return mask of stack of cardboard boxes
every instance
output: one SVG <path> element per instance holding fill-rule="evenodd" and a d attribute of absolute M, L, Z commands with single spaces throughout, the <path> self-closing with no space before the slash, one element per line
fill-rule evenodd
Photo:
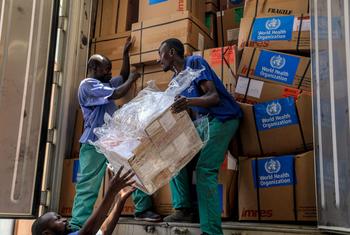
<path fill-rule="evenodd" d="M 157 86 L 162 90 L 166 88 L 173 74 L 169 72 L 165 73 L 157 63 L 159 46 L 163 40 L 174 37 L 179 39 L 185 44 L 185 54 L 203 56 L 224 84 L 226 88 L 240 104 L 243 114 L 240 129 L 233 147 L 235 157 L 239 159 L 239 176 L 234 159 L 229 153 L 219 173 L 219 191 L 221 196 L 222 218 L 232 217 L 234 211 L 238 211 L 238 220 L 291 221 L 316 221 L 314 181 L 314 168 L 311 95 L 311 63 L 308 55 L 310 44 L 309 33 L 310 29 L 309 8 L 308 0 L 249 0 L 243 1 L 221 0 L 141 0 L 135 1 L 99 0 L 94 38 L 91 47 L 91 53 L 99 53 L 111 58 L 113 66 L 113 75 L 119 75 L 122 62 L 122 50 L 127 36 L 132 35 L 135 41 L 130 53 L 131 64 L 142 76 L 125 98 L 116 102 L 121 105 L 127 102 L 146 86 L 148 81 L 155 80 Z M 166 185 L 153 195 L 155 210 L 162 215 L 169 215 L 172 211 L 170 187 Z M 123 215 L 133 215 L 134 208 L 130 198 L 124 208 Z M 72 171 L 72 166 L 67 163 L 67 168 Z M 76 157 L 78 147 L 73 148 Z M 79 122 L 76 127 L 81 133 Z"/>
<path fill-rule="evenodd" d="M 312 122 L 311 81 L 310 58 L 306 56 L 310 50 L 310 20 L 308 16 L 308 0 L 295 1 L 275 0 L 260 1 L 256 0 L 247 0 L 244 9 L 244 16 L 241 20 L 238 43 L 238 48 L 242 56 L 237 73 L 238 77 L 235 93 L 235 97 L 240 103 L 243 113 L 239 136 L 239 146 L 241 154 L 239 168 L 239 220 L 288 221 L 316 221 L 316 212 L 314 184 L 314 164 Z"/>

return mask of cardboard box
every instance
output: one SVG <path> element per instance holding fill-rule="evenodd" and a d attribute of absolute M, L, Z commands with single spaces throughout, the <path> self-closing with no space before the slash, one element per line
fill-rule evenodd
<path fill-rule="evenodd" d="M 234 209 L 235 203 L 237 200 L 236 195 L 238 188 L 238 177 L 237 166 L 236 162 L 232 156 L 228 154 L 225 158 L 224 162 L 219 170 L 218 179 L 218 189 L 220 196 L 220 204 L 222 212 L 222 218 L 228 218 L 232 216 Z M 174 210 L 172 206 L 172 202 L 170 186 L 169 184 L 160 189 L 153 195 L 153 199 L 154 207 L 157 213 L 164 216 L 171 214 Z M 197 201 L 196 191 L 195 187 L 196 183 L 195 178 L 195 171 L 192 178 L 192 191 L 194 196 L 193 200 Z"/>
<path fill-rule="evenodd" d="M 73 158 L 77 158 L 79 157 L 80 149 L 80 139 L 82 134 L 84 130 L 84 121 L 81 109 L 79 107 L 76 112 L 76 117 L 75 121 L 74 130 L 73 141 L 71 151 L 71 157 Z"/>
<path fill-rule="evenodd" d="M 156 65 L 141 65 L 137 67 L 137 71 L 141 74 L 142 84 L 142 89 L 144 89 L 149 81 L 154 80 L 156 85 L 161 91 L 165 91 L 168 87 L 168 85 L 170 82 L 174 74 L 172 71 L 164 72 L 159 64 L 154 64 Z"/>
<path fill-rule="evenodd" d="M 240 106 L 243 112 L 243 117 L 240 126 L 240 138 L 243 156 L 264 156 L 279 155 L 304 152 L 313 148 L 312 119 L 312 103 L 310 94 L 302 92 L 296 100 L 292 97 L 284 98 L 253 105 L 240 103 Z"/>
<path fill-rule="evenodd" d="M 172 71 L 164 72 L 159 64 L 152 65 L 148 65 L 142 64 L 136 67 L 136 72 L 140 73 L 141 77 L 134 83 L 128 93 L 123 97 L 122 98 L 115 101 L 118 106 L 121 106 L 127 103 L 131 100 L 136 97 L 139 92 L 143 89 L 148 86 L 148 82 L 152 80 L 154 80 L 156 85 L 161 91 L 165 91 L 168 87 L 168 85 L 172 78 L 174 74 Z M 114 73 L 113 76 L 115 76 Z"/>
<path fill-rule="evenodd" d="M 219 170 L 218 178 L 219 190 L 221 196 L 220 200 L 222 211 L 222 215 L 221 213 L 222 218 L 228 218 L 232 216 L 236 208 L 235 207 L 237 199 L 238 181 L 238 175 L 237 162 L 229 152 L 226 157 L 224 162 Z"/>
<path fill-rule="evenodd" d="M 207 61 L 216 74 L 222 81 L 227 90 L 233 95 L 236 85 L 237 58 L 236 56 L 237 50 L 236 46 L 226 46 L 228 47 L 214 48 L 205 50 L 203 54 L 204 59 Z"/>
<path fill-rule="evenodd" d="M 238 75 L 264 81 L 276 83 L 281 85 L 295 88 L 307 91 L 311 91 L 311 62 L 310 58 L 288 54 L 265 50 L 256 48 L 246 47 L 243 52 L 242 58 L 238 70 Z"/>
<path fill-rule="evenodd" d="M 186 11 L 190 12 L 191 14 L 201 22 L 204 23 L 204 16 L 206 8 L 204 0 L 139 0 L 139 22 L 152 19 L 160 18 L 171 15 L 177 12 L 180 13 L 186 14 Z"/>
<path fill-rule="evenodd" d="M 246 0 L 244 8 L 244 17 L 270 16 L 277 15 L 295 15 L 308 14 L 309 10 L 309 1 L 307 0 L 266 0 L 262 1 L 256 0 Z"/>
<path fill-rule="evenodd" d="M 172 198 L 170 186 L 169 183 L 161 188 L 156 192 L 152 195 L 153 202 L 153 206 L 156 212 L 157 213 L 163 216 L 166 216 L 172 214 L 174 211 L 174 209 L 172 205 Z"/>
<path fill-rule="evenodd" d="M 75 194 L 75 185 L 78 179 L 79 161 L 79 159 L 65 159 L 63 165 L 64 163 L 63 168 L 61 188 L 60 198 L 59 209 L 58 213 L 63 216 L 68 217 L 70 217 L 72 212 L 72 208 L 74 200 Z M 103 199 L 104 186 L 104 182 L 102 182 L 98 197 L 94 206 L 95 209 L 100 205 Z"/>
<path fill-rule="evenodd" d="M 245 17 L 241 19 L 239 37 L 238 42 L 239 50 L 241 50 L 245 47 L 256 47 L 279 51 L 310 52 L 310 35 L 311 21 L 308 15 L 293 15 L 289 16 L 282 16 L 260 17 L 255 18 L 249 17 Z"/>
<path fill-rule="evenodd" d="M 291 96 L 295 98 L 299 96 L 302 91 L 298 89 L 280 85 L 275 83 L 266 82 L 239 76 L 234 94 L 235 94 L 235 99 L 240 102 L 252 104 L 256 104 L 256 103 L 269 101 L 281 98 L 289 97 Z"/>
<path fill-rule="evenodd" d="M 236 44 L 237 44 L 238 40 L 240 23 L 241 19 L 243 16 L 243 7 L 237 7 L 239 8 L 234 8 L 223 11 L 217 12 L 217 20 L 218 40 L 218 44 L 220 47 L 225 46 Z"/>
<path fill-rule="evenodd" d="M 106 36 L 113 35 L 117 33 L 122 33 L 131 30 L 132 23 L 136 23 L 138 20 L 138 10 L 139 5 L 138 0 L 127 0 L 129 1 L 121 0 L 99 0 L 97 9 L 95 27 L 95 32 L 94 37 L 96 38 Z"/>
<path fill-rule="evenodd" d="M 120 61 L 120 65 L 123 58 L 123 51 L 126 40 L 130 35 L 130 31 L 128 32 L 120 33 L 107 36 L 105 36 L 93 39 L 91 49 L 92 47 L 91 51 L 94 55 L 95 53 L 104 55 L 112 61 L 112 63 L 116 61 Z"/>
<path fill-rule="evenodd" d="M 243 7 L 245 2 L 245 0 L 219 0 L 220 10 L 224 10 L 238 7 Z"/>
<path fill-rule="evenodd" d="M 28 220 L 20 219 L 22 220 L 17 220 L 15 221 L 15 225 L 13 235 L 26 235 L 31 234 L 31 230 L 32 224 L 33 224 L 35 220 Z M 2 232 L 4 232 L 3 230 Z"/>
<path fill-rule="evenodd" d="M 256 220 L 267 221 L 317 221 L 314 169 L 314 157 L 313 150 L 296 156 L 292 155 L 254 159 L 248 158 L 240 158 L 239 183 L 239 221 L 252 221 Z"/>
<path fill-rule="evenodd" d="M 131 169 L 135 174 L 136 186 L 146 193 L 150 195 L 169 182 L 175 173 L 189 162 L 202 147 L 203 143 L 198 134 L 187 112 L 183 112 L 175 114 L 169 108 L 162 113 L 144 129 L 147 136 L 142 139 L 132 143 L 128 142 L 125 146 L 117 146 L 120 148 L 128 146 L 128 151 L 111 151 L 111 147 L 115 140 L 106 138 L 101 143 L 101 147 L 105 151 L 109 161 L 113 166 L 117 166 L 121 164 L 125 167 L 125 170 Z M 130 144 L 134 145 L 134 148 L 130 149 Z"/>
<path fill-rule="evenodd" d="M 133 65 L 144 63 L 153 64 L 159 59 L 158 50 L 162 41 L 171 38 L 177 38 L 183 42 L 185 47 L 185 55 L 191 55 L 193 51 L 201 50 L 213 47 L 214 43 L 206 27 L 189 13 L 185 12 L 186 13 L 178 13 L 165 17 L 152 20 L 149 20 L 133 24 L 131 35 L 136 39 L 133 47 L 131 50 L 131 55 L 130 60 Z"/>

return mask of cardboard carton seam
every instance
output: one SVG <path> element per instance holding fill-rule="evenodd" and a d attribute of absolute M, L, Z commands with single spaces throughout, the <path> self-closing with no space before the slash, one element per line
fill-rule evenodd
<path fill-rule="evenodd" d="M 311 63 L 311 61 L 310 59 L 303 74 L 300 80 L 298 87 L 299 90 L 300 88 L 304 82 L 308 82 L 309 81 L 304 81 L 304 79 L 309 68 Z M 311 85 L 311 80 L 310 83 Z"/>
<path fill-rule="evenodd" d="M 151 50 L 135 53 L 131 53 L 130 56 L 140 55 L 145 54 L 152 52 L 156 52 L 159 50 L 157 49 L 153 49 L 155 50 Z M 190 44 L 188 43 L 183 43 L 184 46 L 188 46 L 194 50 L 196 51 L 200 49 L 196 48 Z M 142 40 L 142 33 L 141 35 L 140 39 L 141 37 L 140 43 L 141 44 Z M 140 45 L 140 51 L 142 51 L 141 45 Z M 140 64 L 142 63 L 140 58 Z"/>
<path fill-rule="evenodd" d="M 136 29 L 132 30 L 132 32 L 136 32 L 142 30 L 140 31 L 147 29 L 156 27 L 178 22 L 188 20 L 190 21 L 200 29 L 204 33 L 211 39 L 212 39 L 211 35 L 208 33 L 206 28 L 204 28 L 195 21 L 190 17 L 184 17 L 186 18 L 176 19 L 178 20 L 169 21 L 162 23 L 149 26 L 145 27 L 142 27 L 143 23 L 143 21 L 139 23 L 141 23 L 141 28 Z"/>
<path fill-rule="evenodd" d="M 254 47 L 253 52 L 251 56 L 247 71 L 247 73 L 246 77 L 249 77 L 249 73 L 251 68 L 253 59 L 256 51 L 256 47 L 255 49 Z M 248 89 L 250 85 L 251 79 L 249 79 L 247 86 L 247 88 L 244 95 L 244 100 L 248 99 L 247 98 L 248 92 L 249 91 Z"/>
<path fill-rule="evenodd" d="M 299 28 L 298 37 L 297 41 L 296 48 L 297 53 L 300 53 L 299 49 L 300 41 L 301 32 L 302 28 L 303 20 L 303 14 L 301 14 L 301 16 Z"/>

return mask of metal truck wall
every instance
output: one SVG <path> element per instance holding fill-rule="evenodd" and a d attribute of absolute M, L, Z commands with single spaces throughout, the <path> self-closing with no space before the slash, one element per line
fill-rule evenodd
<path fill-rule="evenodd" d="M 319 219 L 319 224 L 320 228 L 343 231 L 350 231 L 350 150 L 349 125 L 350 121 L 349 117 L 350 97 L 350 40 L 349 33 L 350 29 L 349 24 L 349 0 L 311 0 L 312 29 L 313 89 L 314 128 L 317 171 L 317 180 Z"/>
<path fill-rule="evenodd" d="M 1 187 L 0 194 L 0 215 L 6 217 L 24 217 L 31 216 L 36 211 L 40 197 L 40 170 L 43 160 L 46 140 L 42 122 L 48 121 L 44 111 L 48 105 L 49 95 L 47 82 L 52 18 L 54 1 L 40 0 L 0 0 L 0 144 L 0 183 Z M 42 156 L 40 163 L 38 155 Z"/>

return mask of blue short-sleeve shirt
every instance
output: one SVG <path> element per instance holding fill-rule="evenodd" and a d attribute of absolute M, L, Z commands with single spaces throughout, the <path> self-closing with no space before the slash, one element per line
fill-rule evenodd
<path fill-rule="evenodd" d="M 93 131 L 95 127 L 101 127 L 104 123 L 104 116 L 107 112 L 110 116 L 118 109 L 114 102 L 110 98 L 117 87 L 123 84 L 123 80 L 121 76 L 118 76 L 111 79 L 109 83 L 104 83 L 94 78 L 87 78 L 81 81 L 78 92 L 78 98 L 81 109 L 83 114 L 84 122 L 84 130 L 82 135 L 80 139 L 80 143 L 88 143 L 89 140 L 94 141 L 98 140 Z"/>
<path fill-rule="evenodd" d="M 230 93 L 227 91 L 222 82 L 211 68 L 207 62 L 200 56 L 188 56 L 185 61 L 185 67 L 189 67 L 193 69 L 200 69 L 204 67 L 205 70 L 201 72 L 201 75 L 193 81 L 189 87 L 184 91 L 180 94 L 188 98 L 195 97 L 199 97 L 204 95 L 200 87 L 200 83 L 203 81 L 212 81 L 214 84 L 219 95 L 220 101 L 218 105 L 208 108 L 198 107 L 191 107 L 192 110 L 200 116 L 209 115 L 220 120 L 220 121 L 224 122 L 231 119 L 240 118 L 242 114 L 239 106 Z"/>

